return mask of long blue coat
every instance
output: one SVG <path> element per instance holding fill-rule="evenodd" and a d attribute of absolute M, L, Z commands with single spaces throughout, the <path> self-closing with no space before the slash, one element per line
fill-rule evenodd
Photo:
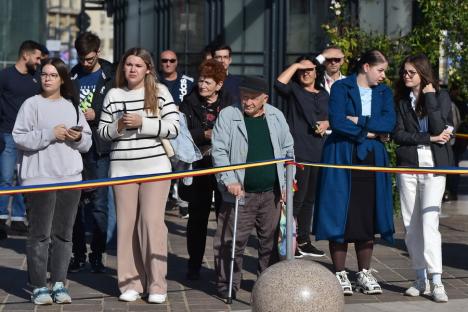
<path fill-rule="evenodd" d="M 327 139 L 324 145 L 322 157 L 322 162 L 332 164 L 352 164 L 353 149 L 357 147 L 357 156 L 364 160 L 369 150 L 374 152 L 376 166 L 388 166 L 389 162 L 387 153 L 383 143 L 378 140 L 367 139 L 367 132 L 380 133 L 391 133 L 395 125 L 396 119 L 393 101 L 392 92 L 386 85 L 380 84 L 372 88 L 371 117 L 362 117 L 361 101 L 355 74 L 333 84 L 329 105 L 329 121 L 333 132 Z M 344 237 L 351 187 L 351 170 L 324 168 L 320 172 L 314 216 L 313 232 L 317 240 L 330 240 L 340 242 L 344 242 Z M 393 209 L 391 183 L 391 175 L 384 173 L 376 173 L 376 205 L 375 228 L 382 238 L 393 243 L 394 226 L 393 221 Z M 346 116 L 358 116 L 358 125 L 347 119 Z"/>

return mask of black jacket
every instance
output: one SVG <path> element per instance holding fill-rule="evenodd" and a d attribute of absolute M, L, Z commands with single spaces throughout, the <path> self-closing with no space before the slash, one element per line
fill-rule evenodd
<path fill-rule="evenodd" d="M 98 129 L 104 99 L 108 91 L 115 86 L 115 69 L 113 64 L 103 59 L 99 59 L 98 61 L 101 66 L 102 74 L 96 85 L 95 93 L 91 105 L 96 115 L 95 119 L 92 121 L 87 121 L 92 131 L 93 145 L 97 155 L 106 154 L 110 153 L 110 148 L 111 142 L 102 140 L 97 132 L 97 127 Z M 72 68 L 71 73 L 72 81 L 74 82 L 76 95 L 79 103 L 79 94 L 80 86 L 78 77 L 82 65 L 78 64 Z"/>
<path fill-rule="evenodd" d="M 203 112 L 201 106 L 204 100 L 199 94 L 197 85 L 192 90 L 192 92 L 185 97 L 183 101 L 179 106 L 179 110 L 184 113 L 187 119 L 187 126 L 190 132 L 195 143 L 198 147 L 205 145 L 211 145 L 211 141 L 206 139 L 204 135 L 203 120 Z M 235 103 L 232 95 L 228 92 L 222 88 L 219 92 L 218 98 L 220 99 L 220 110 Z"/>
<path fill-rule="evenodd" d="M 430 136 L 438 136 L 444 129 L 448 125 L 452 126 L 451 100 L 448 94 L 445 90 L 441 90 L 438 94 L 434 93 L 425 93 L 425 103 L 428 114 L 428 132 L 421 134 L 417 116 L 411 105 L 411 101 L 409 98 L 402 100 L 398 103 L 396 108 L 397 114 L 397 122 L 393 134 L 393 139 L 399 146 L 396 151 L 397 159 L 397 165 L 401 166 L 418 167 L 418 162 L 417 145 L 430 145 L 433 155 L 435 166 L 449 166 L 453 165 L 453 156 L 450 144 L 441 144 L 430 142 Z"/>

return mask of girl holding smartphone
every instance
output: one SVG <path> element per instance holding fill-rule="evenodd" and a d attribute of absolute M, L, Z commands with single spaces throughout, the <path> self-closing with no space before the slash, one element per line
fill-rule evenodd
<path fill-rule="evenodd" d="M 42 68 L 41 77 L 42 93 L 26 100 L 20 108 L 12 134 L 19 151 L 19 172 L 21 185 L 32 185 L 82 181 L 83 164 L 81 154 L 87 152 L 91 146 L 91 131 L 82 112 L 78 108 L 78 101 L 73 97 L 74 92 L 66 64 L 60 58 L 51 58 L 46 61 Z M 26 247 L 29 281 L 33 288 L 31 299 L 35 304 L 71 303 L 71 298 L 65 286 L 67 271 L 72 249 L 72 232 L 81 192 L 80 190 L 62 190 L 56 191 L 28 193 L 25 197 L 29 223 L 29 231 Z M 47 286 L 47 274 L 50 270 L 51 290 Z"/>
<path fill-rule="evenodd" d="M 395 98 L 397 110 L 397 124 L 393 134 L 393 139 L 399 146 L 397 150 L 397 164 L 401 166 L 420 167 L 449 166 L 453 165 L 453 159 L 451 147 L 449 143 L 453 128 L 452 124 L 451 101 L 447 91 L 440 90 L 431 68 L 428 58 L 422 54 L 407 57 L 400 66 L 400 75 L 395 94 Z M 405 240 L 412 263 L 413 268 L 416 272 L 416 279 L 412 286 L 405 291 L 406 296 L 418 296 L 422 294 L 432 294 L 433 300 L 437 302 L 447 302 L 448 298 L 441 280 L 442 265 L 441 235 L 438 229 L 440 209 L 446 181 L 445 175 L 435 174 L 398 174 L 397 179 L 400 195 L 402 216 L 406 232 Z M 431 274 L 433 287 L 431 292 L 430 284 L 428 278 Z"/>
<path fill-rule="evenodd" d="M 110 90 L 105 97 L 98 131 L 101 137 L 112 142 L 110 157 L 110 177 L 163 173 L 171 171 L 171 163 L 160 140 L 175 138 L 179 132 L 179 114 L 171 95 L 165 86 L 157 82 L 155 67 L 149 51 L 141 48 L 131 48 L 123 55 L 116 72 L 116 88 Z M 115 196 L 117 217 L 117 263 L 118 283 L 121 293 L 119 299 L 128 302 L 137 300 L 143 292 L 149 294 L 148 303 L 164 303 L 167 296 L 166 274 L 167 270 L 167 228 L 164 221 L 165 206 L 169 192 L 170 180 L 165 181 L 119 185 L 113 187 Z"/>

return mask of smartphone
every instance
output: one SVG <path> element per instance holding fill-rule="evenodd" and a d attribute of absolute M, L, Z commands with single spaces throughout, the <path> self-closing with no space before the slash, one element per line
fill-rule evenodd
<path fill-rule="evenodd" d="M 81 132 L 83 129 L 83 127 L 81 126 L 74 126 L 69 129 L 71 129 L 75 131 Z"/>

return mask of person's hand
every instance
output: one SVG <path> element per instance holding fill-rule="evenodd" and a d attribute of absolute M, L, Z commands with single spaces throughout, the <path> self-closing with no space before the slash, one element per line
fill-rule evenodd
<path fill-rule="evenodd" d="M 323 120 L 325 121 L 317 121 L 316 124 L 317 125 L 316 128 L 315 133 L 320 135 L 323 136 L 328 128 L 329 128 L 329 124 L 328 120 Z"/>
<path fill-rule="evenodd" d="M 212 129 L 209 129 L 204 131 L 204 136 L 206 140 L 210 140 L 211 142 L 212 136 Z"/>
<path fill-rule="evenodd" d="M 295 67 L 296 71 L 301 70 L 309 69 L 312 67 L 306 64 L 300 63 L 295 63 Z"/>
<path fill-rule="evenodd" d="M 54 130 L 53 128 L 55 137 L 58 141 L 65 141 L 65 140 L 67 136 L 67 129 L 65 125 L 64 124 L 60 124 L 56 126 L 55 125 Z"/>
<path fill-rule="evenodd" d="M 369 132 L 367 134 L 367 138 L 371 139 L 375 139 L 377 136 L 375 133 Z"/>
<path fill-rule="evenodd" d="M 228 185 L 227 184 L 227 188 L 228 192 L 236 197 L 240 197 L 244 196 L 244 191 L 243 193 L 242 187 L 240 183 L 233 183 Z"/>
<path fill-rule="evenodd" d="M 444 144 L 448 142 L 449 141 L 451 137 L 450 133 L 449 133 L 444 130 L 442 133 L 436 136 L 432 136 L 430 137 L 430 141 L 433 142 L 440 144 Z"/>
<path fill-rule="evenodd" d="M 69 128 L 66 132 L 66 138 L 64 138 L 68 141 L 79 141 L 81 138 L 81 132 L 79 131 L 74 130 Z"/>
<path fill-rule="evenodd" d="M 95 119 L 96 117 L 96 115 L 94 109 L 90 108 L 88 108 L 84 113 L 85 118 L 87 121 L 91 121 Z"/>
<path fill-rule="evenodd" d="M 422 91 L 424 94 L 429 93 L 435 93 L 436 91 L 431 83 L 428 84 L 424 87 Z"/>
<path fill-rule="evenodd" d="M 347 119 L 351 121 L 355 124 L 357 125 L 358 121 L 358 117 L 356 116 L 346 116 Z"/>
<path fill-rule="evenodd" d="M 390 135 L 388 134 L 379 134 L 378 137 L 381 142 L 385 143 L 390 141 Z"/>
<path fill-rule="evenodd" d="M 139 114 L 131 113 L 127 113 L 123 115 L 122 119 L 124 124 L 126 128 L 137 128 L 141 126 L 142 124 L 142 118 Z"/>
<path fill-rule="evenodd" d="M 286 203 L 287 201 L 287 197 L 286 193 L 287 194 L 285 190 L 282 190 L 281 193 L 281 197 L 280 202 Z"/>
<path fill-rule="evenodd" d="M 118 120 L 117 129 L 118 133 L 121 133 L 125 128 L 126 130 L 126 126 L 124 122 L 123 117 Z"/>

